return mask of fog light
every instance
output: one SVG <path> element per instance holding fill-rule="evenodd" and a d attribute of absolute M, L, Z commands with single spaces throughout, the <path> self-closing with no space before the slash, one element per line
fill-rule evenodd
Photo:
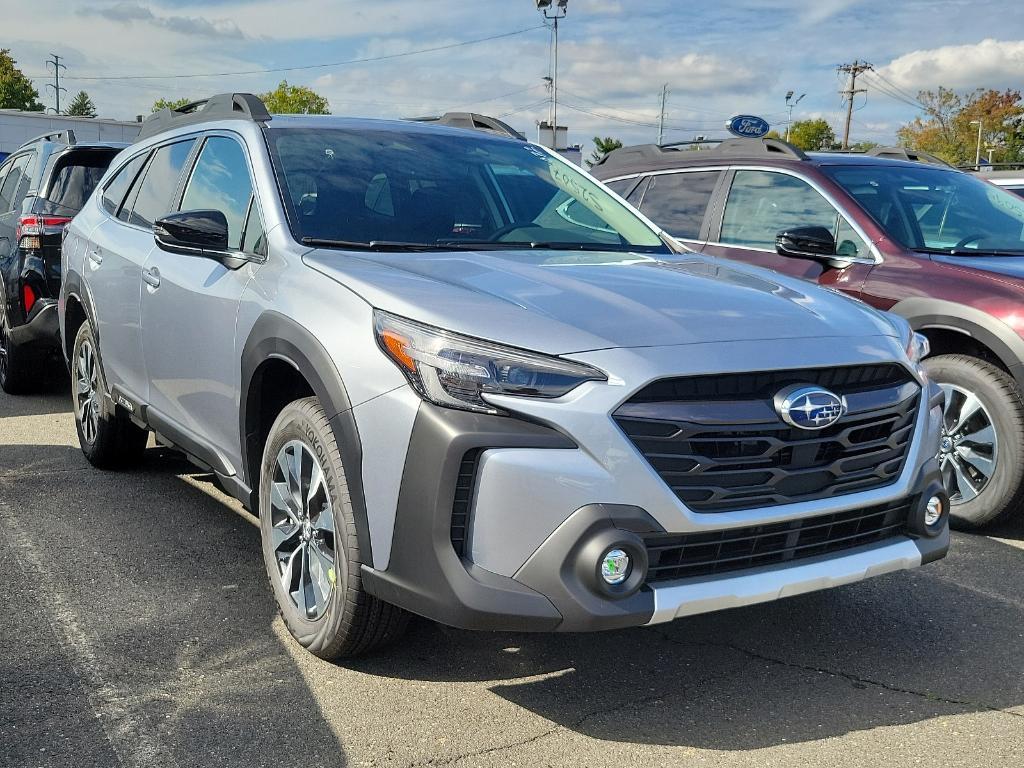
<path fill-rule="evenodd" d="M 610 585 L 618 585 L 624 582 L 628 578 L 630 567 L 630 559 L 628 554 L 621 549 L 614 548 L 605 552 L 602 558 L 601 565 L 601 575 L 605 582 Z"/>
<path fill-rule="evenodd" d="M 926 526 L 933 526 L 940 520 L 944 511 L 944 505 L 942 500 L 937 496 L 932 496 L 927 503 L 924 521 Z"/>

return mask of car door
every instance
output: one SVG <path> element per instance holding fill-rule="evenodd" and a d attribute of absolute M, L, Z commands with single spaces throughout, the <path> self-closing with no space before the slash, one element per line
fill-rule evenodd
<path fill-rule="evenodd" d="M 231 457 L 237 453 L 240 374 L 234 331 L 240 297 L 265 253 L 261 213 L 254 195 L 250 164 L 243 144 L 234 136 L 214 134 L 204 139 L 194 165 L 185 182 L 178 210 L 221 210 L 229 224 L 229 249 L 250 254 L 251 262 L 234 270 L 214 258 L 174 253 L 154 247 L 145 266 L 146 284 L 142 300 L 143 345 L 149 382 L 147 396 L 149 421 L 157 428 L 221 472 L 232 474 Z"/>
<path fill-rule="evenodd" d="M 94 310 L 102 363 L 108 387 L 134 402 L 143 402 L 146 390 L 146 373 L 143 355 L 141 326 L 142 268 L 154 247 L 152 220 L 169 209 L 183 169 L 195 142 L 193 138 L 161 145 L 151 152 L 138 155 L 122 168 L 105 187 L 100 203 L 110 214 L 92 231 L 86 251 L 85 270 Z"/>
<path fill-rule="evenodd" d="M 701 251 L 707 239 L 706 214 L 723 173 L 722 169 L 702 169 L 651 174 L 648 186 L 643 190 L 639 208 L 647 217 L 689 248 Z"/>
<path fill-rule="evenodd" d="M 838 288 L 857 296 L 876 259 L 866 237 L 817 189 L 806 179 L 778 169 L 738 168 L 731 172 L 724 209 L 712 224 L 704 253 L 746 262 Z M 776 234 L 785 229 L 820 225 L 832 232 L 837 244 L 837 252 L 851 262 L 845 268 L 837 269 L 819 260 L 784 257 L 775 251 Z"/>

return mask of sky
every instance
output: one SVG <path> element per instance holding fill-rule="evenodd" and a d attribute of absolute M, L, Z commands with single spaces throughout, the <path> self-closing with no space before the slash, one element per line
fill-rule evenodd
<path fill-rule="evenodd" d="M 21 69 L 33 77 L 45 105 L 54 106 L 45 60 L 52 52 L 62 56 L 65 105 L 80 88 L 91 94 L 101 117 L 127 119 L 148 112 L 155 98 L 200 97 L 223 91 L 268 91 L 282 79 L 311 87 L 328 98 L 333 114 L 396 118 L 461 110 L 497 115 L 535 139 L 537 121 L 548 117 L 549 32 L 531 0 L 287 0 L 163 0 L 0 0 L 1 46 L 10 48 Z M 893 143 L 897 128 L 922 113 L 912 98 L 922 89 L 1024 88 L 1024 2 L 1020 0 L 716 0 L 710 3 L 675 0 L 569 0 L 567 18 L 560 23 L 558 123 L 568 126 L 570 142 L 588 144 L 594 135 L 616 137 L 628 144 L 655 141 L 662 85 L 668 84 L 665 142 L 722 136 L 725 120 L 735 114 L 757 114 L 784 132 L 787 90 L 806 95 L 793 111 L 793 119 L 824 117 L 839 134 L 843 125 L 838 64 L 866 59 L 876 70 L 857 83 L 868 91 L 856 96 L 851 139 Z M 393 57 L 399 54 L 447 46 L 443 50 Z M 394 57 L 341 65 L 349 60 Z"/>

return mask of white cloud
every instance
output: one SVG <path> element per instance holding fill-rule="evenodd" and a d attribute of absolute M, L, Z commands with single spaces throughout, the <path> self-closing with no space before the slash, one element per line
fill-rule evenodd
<path fill-rule="evenodd" d="M 986 39 L 974 44 L 944 46 L 928 50 L 918 50 L 900 56 L 879 70 L 882 75 L 896 85 L 913 93 L 921 89 L 933 89 L 941 85 L 955 89 L 1020 87 L 1024 65 L 1024 40 L 1008 41 Z"/>

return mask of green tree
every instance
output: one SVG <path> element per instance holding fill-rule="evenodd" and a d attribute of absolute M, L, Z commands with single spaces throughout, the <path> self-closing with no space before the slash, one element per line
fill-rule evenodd
<path fill-rule="evenodd" d="M 606 156 L 611 152 L 623 146 L 622 141 L 611 137 L 603 137 L 593 136 L 594 149 L 590 157 L 586 160 L 588 167 L 592 167 L 600 162 Z"/>
<path fill-rule="evenodd" d="M 790 128 L 790 143 L 805 151 L 815 151 L 833 148 L 836 142 L 835 134 L 828 122 L 821 118 L 794 121 Z"/>
<path fill-rule="evenodd" d="M 11 57 L 9 49 L 0 49 L 0 109 L 19 109 L 29 111 L 43 111 L 44 107 L 38 100 L 38 91 L 34 88 L 30 79 L 16 67 L 16 61 Z"/>
<path fill-rule="evenodd" d="M 91 118 L 96 117 L 96 108 L 94 103 L 84 90 L 79 92 L 73 99 L 66 111 L 65 115 L 74 116 L 89 117 Z"/>
<path fill-rule="evenodd" d="M 955 165 L 974 164 L 977 151 L 979 120 L 981 124 L 982 157 L 987 156 L 986 147 L 994 147 L 993 162 L 1019 162 L 1024 159 L 1024 107 L 1021 91 L 1011 90 L 1000 91 L 980 88 L 968 93 L 960 93 L 940 86 L 937 91 L 921 91 L 918 97 L 926 113 L 900 128 L 897 133 L 901 143 L 908 147 L 932 153 Z"/>
<path fill-rule="evenodd" d="M 193 100 L 187 97 L 170 100 L 165 98 L 160 98 L 154 102 L 151 111 L 155 113 L 163 109 L 175 110 L 193 102 Z"/>
<path fill-rule="evenodd" d="M 330 114 L 328 100 L 305 86 L 289 85 L 286 80 L 282 80 L 275 90 L 259 95 L 270 113 L 285 114 Z"/>

